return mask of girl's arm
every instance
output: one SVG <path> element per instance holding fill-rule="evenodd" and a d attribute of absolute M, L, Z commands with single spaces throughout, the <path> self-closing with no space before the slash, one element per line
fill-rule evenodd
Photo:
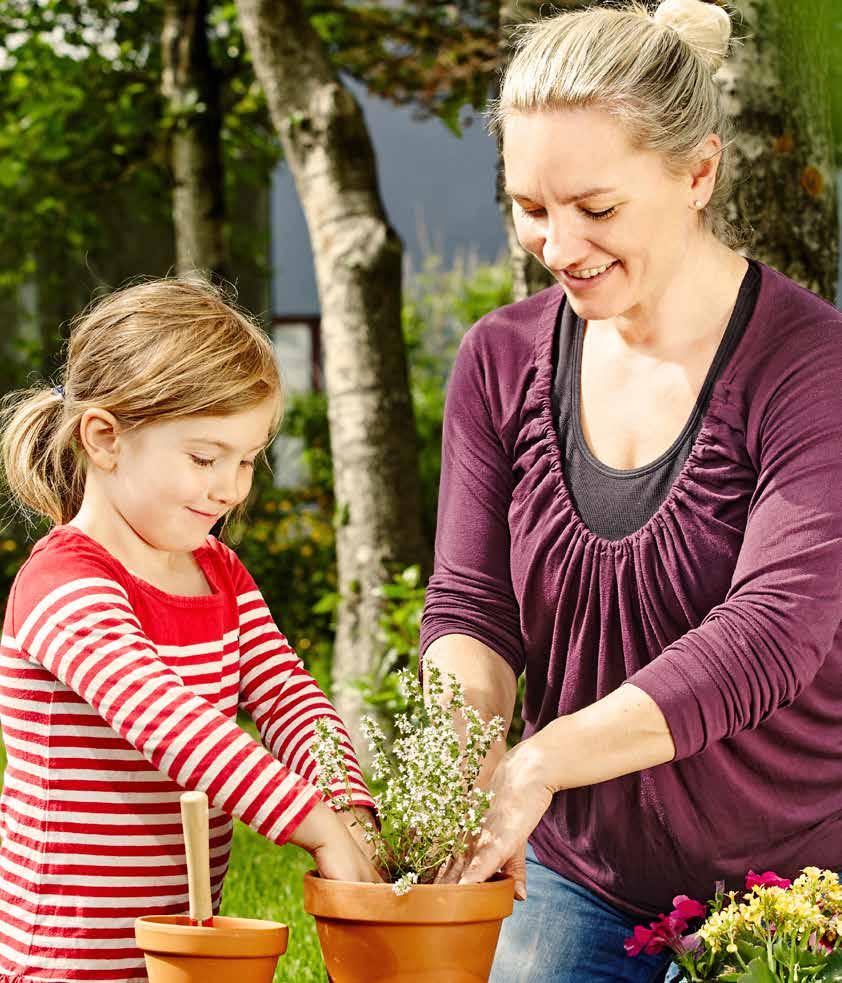
<path fill-rule="evenodd" d="M 10 598 L 14 637 L 4 639 L 4 644 L 40 665 L 92 706 L 114 731 L 181 788 L 204 790 L 213 806 L 235 816 L 275 843 L 295 842 L 319 857 L 326 854 L 331 870 L 353 879 L 360 878 L 359 853 L 344 826 L 304 778 L 284 765 L 204 699 L 187 689 L 178 675 L 158 658 L 155 646 L 144 633 L 123 588 L 104 557 L 42 554 L 28 562 L 26 576 Z M 371 881 L 377 876 L 366 860 L 361 867 Z M 336 857 L 344 851 L 346 862 Z"/>
<path fill-rule="evenodd" d="M 340 717 L 275 623 L 262 595 L 251 576 L 232 552 L 231 561 L 240 619 L 240 705 L 252 718 L 266 747 L 281 761 L 311 784 L 317 779 L 318 765 L 309 748 L 315 739 L 315 724 L 320 719 L 330 719 L 341 737 L 350 780 L 351 804 L 363 810 L 373 810 L 374 803 L 365 784 L 360 766 L 346 729 Z M 349 790 L 337 783 L 330 791 L 334 794 L 342 794 Z"/>

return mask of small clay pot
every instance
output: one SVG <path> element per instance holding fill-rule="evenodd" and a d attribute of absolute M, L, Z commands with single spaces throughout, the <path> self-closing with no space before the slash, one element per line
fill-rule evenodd
<path fill-rule="evenodd" d="M 315 917 L 319 939 L 328 974 L 334 983 L 465 983 L 483 983 L 488 980 L 502 922 L 513 910 L 514 886 L 512 878 L 503 877 L 478 885 L 415 885 L 404 895 L 396 896 L 391 885 L 326 880 L 311 871 L 304 876 L 304 908 Z"/>
<path fill-rule="evenodd" d="M 269 921 L 221 916 L 214 916 L 212 927 L 190 925 L 187 916 L 145 916 L 135 920 L 135 934 L 137 945 L 144 953 L 150 983 L 272 983 L 278 959 L 286 950 L 289 932 L 287 926 Z"/>

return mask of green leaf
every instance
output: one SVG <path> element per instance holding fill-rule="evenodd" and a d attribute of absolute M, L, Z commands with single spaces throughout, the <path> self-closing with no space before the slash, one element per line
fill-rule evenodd
<path fill-rule="evenodd" d="M 746 964 L 750 964 L 754 960 L 758 958 L 765 958 L 766 954 L 766 950 L 763 946 L 750 943 L 744 940 L 740 940 L 736 942 L 739 955 Z"/>
<path fill-rule="evenodd" d="M 331 614 L 338 608 L 339 600 L 339 594 L 335 592 L 330 592 L 322 596 L 322 598 L 313 605 L 311 610 L 317 614 Z"/>
<path fill-rule="evenodd" d="M 815 978 L 823 983 L 842 983 L 842 950 L 836 950 L 827 958 L 826 965 L 823 972 Z"/>
<path fill-rule="evenodd" d="M 456 99 L 446 100 L 440 111 L 441 118 L 444 123 L 451 132 L 460 139 L 462 135 L 462 129 L 460 117 L 461 101 Z"/>
<path fill-rule="evenodd" d="M 747 971 L 738 978 L 739 983 L 779 983 L 779 979 L 769 968 L 768 963 L 765 958 L 755 958 L 749 965 Z"/>

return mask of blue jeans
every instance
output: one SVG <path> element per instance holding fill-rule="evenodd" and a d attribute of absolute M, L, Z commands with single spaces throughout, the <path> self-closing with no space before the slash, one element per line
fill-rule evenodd
<path fill-rule="evenodd" d="M 532 849 L 528 846 L 526 863 L 528 899 L 523 902 L 515 902 L 514 914 L 504 921 L 489 983 L 615 983 L 622 980 L 631 983 L 661 983 L 675 978 L 679 968 L 670 965 L 669 955 L 628 957 L 624 952 L 623 941 L 643 919 L 632 919 L 581 886 L 570 881 L 539 863 Z"/>

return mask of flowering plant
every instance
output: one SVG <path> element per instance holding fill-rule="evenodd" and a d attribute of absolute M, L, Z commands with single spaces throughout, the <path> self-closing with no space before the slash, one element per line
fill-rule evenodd
<path fill-rule="evenodd" d="M 465 703 L 463 690 L 454 677 L 448 676 L 450 695 L 445 701 L 442 674 L 434 665 L 427 670 L 429 696 L 426 702 L 418 680 L 405 669 L 400 675 L 400 687 L 409 708 L 395 718 L 396 738 L 389 748 L 382 727 L 368 715 L 362 719 L 362 729 L 372 754 L 373 792 L 380 824 L 379 829 L 363 816 L 356 816 L 367 842 L 372 844 L 381 871 L 399 896 L 415 884 L 431 883 L 453 857 L 466 851 L 471 838 L 479 834 L 492 794 L 477 787 L 479 771 L 491 746 L 503 736 L 504 722 L 499 716 L 485 724 L 477 711 Z M 316 738 L 311 750 L 319 766 L 317 785 L 335 809 L 354 812 L 340 735 L 327 720 L 316 723 Z M 330 796 L 330 785 L 343 779 L 346 793 Z"/>
<path fill-rule="evenodd" d="M 800 983 L 804 981 L 842 983 L 842 887 L 837 873 L 808 866 L 793 882 L 770 872 L 759 875 L 750 870 L 746 878 L 746 891 L 738 901 L 738 892 L 726 892 L 720 881 L 708 914 L 705 906 L 684 896 L 674 898 L 674 911 L 645 926 L 635 926 L 634 935 L 624 941 L 626 952 L 632 956 L 670 951 L 681 970 L 679 979 L 693 981 L 729 981 L 735 983 Z M 697 931 L 688 933 L 690 920 L 707 916 Z"/>

